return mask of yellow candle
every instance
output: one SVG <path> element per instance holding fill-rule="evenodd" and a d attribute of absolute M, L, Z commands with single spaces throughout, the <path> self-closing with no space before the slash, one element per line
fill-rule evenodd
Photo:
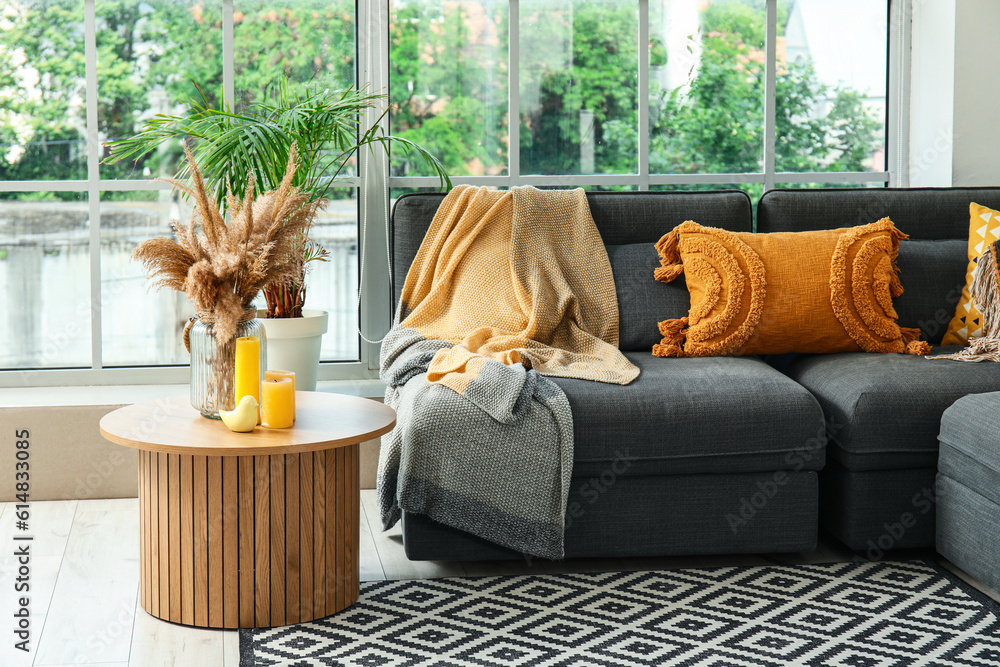
<path fill-rule="evenodd" d="M 277 370 L 269 370 L 271 369 L 265 371 L 265 380 L 270 379 L 290 378 L 292 381 L 292 407 L 293 419 L 294 421 L 295 409 L 295 373 L 291 371 Z"/>
<path fill-rule="evenodd" d="M 262 390 L 262 403 L 261 408 L 263 425 L 269 428 L 288 428 L 292 426 L 295 418 L 294 407 L 294 384 L 291 378 L 284 377 L 277 379 L 265 379 L 261 386 Z"/>
<path fill-rule="evenodd" d="M 260 339 L 254 336 L 236 338 L 234 393 L 237 406 L 244 395 L 252 395 L 257 403 L 261 404 L 260 381 Z M 258 407 L 257 424 L 261 423 L 260 411 Z"/>

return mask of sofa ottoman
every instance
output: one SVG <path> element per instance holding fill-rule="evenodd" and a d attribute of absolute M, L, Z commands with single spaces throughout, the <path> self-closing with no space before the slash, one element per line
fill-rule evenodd
<path fill-rule="evenodd" d="M 937 480 L 937 520 L 936 539 L 938 551 L 964 570 L 992 588 L 1000 590 L 1000 451 L 1000 391 L 966 396 L 958 400 L 943 413 L 940 431 L 940 451 Z"/>

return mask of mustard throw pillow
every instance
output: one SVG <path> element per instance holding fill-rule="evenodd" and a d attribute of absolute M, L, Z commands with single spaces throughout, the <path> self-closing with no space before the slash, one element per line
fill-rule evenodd
<path fill-rule="evenodd" d="M 942 340 L 942 345 L 967 345 L 971 339 L 983 336 L 983 320 L 970 293 L 974 270 L 978 259 L 991 244 L 1000 238 L 1000 212 L 975 203 L 970 203 L 970 227 L 968 249 L 968 263 L 965 284 L 955 313 Z"/>
<path fill-rule="evenodd" d="M 655 356 L 694 356 L 869 351 L 926 354 L 930 346 L 917 340 L 919 329 L 900 329 L 891 299 L 903 293 L 895 263 L 900 239 L 906 238 L 887 217 L 874 223 L 852 228 L 792 233 L 735 233 L 687 221 L 660 239 L 656 245 L 663 265 L 654 272 L 655 279 L 668 283 L 684 272 L 692 303 L 687 317 L 658 323 L 663 340 L 652 349 Z"/>

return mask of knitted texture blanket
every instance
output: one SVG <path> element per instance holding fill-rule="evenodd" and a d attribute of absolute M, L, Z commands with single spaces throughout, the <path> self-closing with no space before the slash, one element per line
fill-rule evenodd
<path fill-rule="evenodd" d="M 929 359 L 946 359 L 971 362 L 989 361 L 1000 362 L 1000 240 L 986 247 L 986 251 L 978 257 L 975 269 L 973 271 L 970 289 L 975 305 L 983 319 L 983 337 L 971 338 L 967 347 L 953 354 L 928 356 Z"/>
<path fill-rule="evenodd" d="M 627 384 L 640 372 L 618 350 L 618 309 L 610 263 L 582 190 L 545 192 L 529 187 L 501 191 L 459 185 L 443 200 L 407 275 L 393 327 L 382 344 L 380 376 L 387 386 L 386 403 L 397 410 L 397 427 L 382 439 L 378 475 L 378 493 L 384 530 L 398 522 L 402 509 L 422 515 L 523 553 L 549 558 L 562 558 L 564 521 L 573 457 L 573 417 L 565 394 L 545 375 Z"/>

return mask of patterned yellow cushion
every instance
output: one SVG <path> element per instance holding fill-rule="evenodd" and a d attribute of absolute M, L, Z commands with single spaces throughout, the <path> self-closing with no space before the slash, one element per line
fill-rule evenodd
<path fill-rule="evenodd" d="M 990 244 L 1000 239 L 1000 212 L 975 203 L 970 203 L 970 226 L 968 250 L 968 262 L 965 285 L 954 315 L 942 340 L 942 345 L 967 345 L 970 339 L 978 338 L 983 335 L 983 319 L 976 307 L 970 293 L 972 274 L 979 256 L 983 254 Z"/>

